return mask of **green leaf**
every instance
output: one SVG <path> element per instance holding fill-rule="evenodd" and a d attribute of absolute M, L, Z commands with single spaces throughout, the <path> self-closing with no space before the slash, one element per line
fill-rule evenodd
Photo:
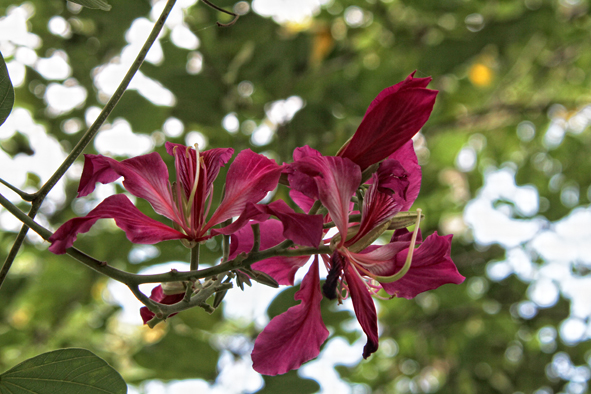
<path fill-rule="evenodd" d="M 178 379 L 191 379 L 200 378 L 208 380 L 214 380 L 217 374 L 216 370 L 219 352 L 212 348 L 207 338 L 203 338 L 203 333 L 198 330 L 188 330 L 175 328 L 176 323 L 171 323 L 172 328 L 159 342 L 145 347 L 133 356 L 134 360 L 141 366 L 154 372 L 151 378 L 167 380 Z"/>
<path fill-rule="evenodd" d="M 297 371 L 291 371 L 283 375 L 275 376 L 263 376 L 266 385 L 259 391 L 255 394 L 270 394 L 274 393 L 291 394 L 306 394 L 317 393 L 320 388 L 319 384 L 314 380 L 302 378 L 298 376 Z"/>
<path fill-rule="evenodd" d="M 8 117 L 13 107 L 14 103 L 14 90 L 8 72 L 5 62 L 0 52 L 0 125 L 2 125 Z"/>
<path fill-rule="evenodd" d="M 108 11 L 111 9 L 111 5 L 110 5 L 104 0 L 68 0 L 70 1 L 88 8 L 95 9 L 99 9 L 104 11 Z"/>
<path fill-rule="evenodd" d="M 69 394 L 76 394 L 83 393 L 88 394 L 127 393 L 127 385 L 117 371 L 100 358 L 88 350 L 75 348 L 57 350 L 42 354 L 24 361 L 13 368 L 0 375 L 0 394 L 48 394 L 52 393 Z"/>

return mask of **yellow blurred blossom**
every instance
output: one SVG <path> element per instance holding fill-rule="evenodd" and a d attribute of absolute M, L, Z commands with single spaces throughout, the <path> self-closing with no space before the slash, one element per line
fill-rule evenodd
<path fill-rule="evenodd" d="M 487 87 L 491 85 L 494 74 L 492 69 L 486 65 L 481 63 L 474 63 L 471 67 L 468 73 L 468 77 L 472 84 L 479 87 Z"/>

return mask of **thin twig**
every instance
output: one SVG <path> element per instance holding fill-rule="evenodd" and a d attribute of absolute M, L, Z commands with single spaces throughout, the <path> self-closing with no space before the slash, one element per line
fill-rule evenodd
<path fill-rule="evenodd" d="M 236 22 L 239 18 L 239 15 L 235 13 L 231 12 L 219 7 L 207 0 L 202 0 L 206 5 L 223 13 L 233 16 L 234 18 L 231 22 L 227 23 L 222 23 L 218 21 L 216 22 L 219 27 L 227 27 L 231 26 L 236 23 Z"/>
<path fill-rule="evenodd" d="M 6 181 L 0 178 L 0 183 L 4 185 L 17 194 L 25 201 L 33 201 L 33 200 L 35 196 L 32 194 L 27 193 L 23 191 L 12 185 Z"/>

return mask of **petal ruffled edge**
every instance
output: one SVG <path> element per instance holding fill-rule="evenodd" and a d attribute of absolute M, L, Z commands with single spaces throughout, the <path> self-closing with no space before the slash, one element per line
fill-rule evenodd
<path fill-rule="evenodd" d="M 388 294 L 409 299 L 416 297 L 419 294 L 426 291 L 435 289 L 445 284 L 451 283 L 458 284 L 462 283 L 466 279 L 458 271 L 450 256 L 452 235 L 440 236 L 436 232 L 427 237 L 420 247 L 414 251 L 411 268 L 400 280 L 390 283 L 382 283 L 382 287 Z M 404 250 L 396 255 L 396 264 L 398 270 L 403 266 L 408 251 Z"/>
<path fill-rule="evenodd" d="M 263 222 L 268 219 L 270 215 L 276 216 L 283 224 L 283 236 L 297 244 L 317 248 L 322 240 L 323 230 L 323 219 L 322 215 L 310 215 L 297 213 L 282 200 L 278 200 L 268 204 L 258 204 L 248 203 L 238 219 L 229 225 L 220 229 L 212 229 L 212 235 L 222 234 L 229 235 L 239 230 L 251 220 L 258 222 Z"/>
<path fill-rule="evenodd" d="M 127 237 L 132 243 L 147 244 L 153 244 L 166 240 L 187 238 L 186 235 L 159 222 L 150 218 L 137 209 L 126 196 L 122 194 L 118 194 L 109 197 L 102 202 L 85 216 L 71 219 L 64 223 L 49 239 L 52 244 L 48 249 L 55 254 L 65 254 L 67 248 L 71 247 L 76 239 L 78 234 L 88 232 L 98 219 L 113 218 L 119 228 L 125 231 Z"/>
<path fill-rule="evenodd" d="M 230 166 L 226 178 L 226 185 L 224 197 L 220 205 L 214 213 L 204 228 L 205 230 L 232 217 L 240 215 L 248 202 L 256 203 L 263 199 L 269 191 L 274 190 L 278 183 L 282 168 L 278 164 L 264 156 L 248 149 L 240 152 Z"/>
<path fill-rule="evenodd" d="M 341 234 L 347 234 L 348 215 L 350 210 L 351 198 L 354 194 L 361 181 L 361 169 L 349 159 L 331 156 L 307 156 L 289 165 L 289 183 L 292 188 L 301 192 L 311 198 L 318 198 L 327 209 L 336 226 Z"/>
<path fill-rule="evenodd" d="M 412 75 L 400 85 L 399 84 L 385 90 L 372 103 L 356 132 L 346 146 L 340 150 L 339 156 L 349 158 L 364 170 L 371 165 L 382 161 L 402 146 L 414 136 L 427 121 L 432 111 L 436 96 L 438 92 L 424 87 L 426 79 L 413 79 Z"/>
<path fill-rule="evenodd" d="M 316 258 L 302 282 L 300 289 L 295 295 L 295 300 L 301 300 L 300 304 L 290 308 L 285 312 L 273 318 L 267 326 L 256 339 L 252 356 L 254 370 L 265 375 L 274 375 L 283 374 L 291 370 L 299 368 L 302 364 L 318 356 L 321 346 L 330 335 L 322 320 L 320 304 L 322 297 L 319 286 L 318 259 Z"/>
<path fill-rule="evenodd" d="M 85 155 L 85 163 L 78 191 L 78 197 L 85 196 L 94 190 L 96 182 L 100 182 L 104 184 L 114 181 L 120 177 L 124 177 L 123 186 L 134 196 L 147 200 L 158 214 L 162 215 L 174 221 L 179 221 L 173 207 L 172 197 L 169 188 L 169 176 L 167 167 L 158 153 L 154 152 L 149 154 L 127 159 L 120 162 L 114 159 L 99 155 Z"/>
<path fill-rule="evenodd" d="M 377 314 L 373 300 L 363 281 L 353 266 L 348 265 L 345 271 L 345 277 L 357 319 L 361 326 L 367 337 L 367 341 L 363 351 L 363 358 L 366 359 L 378 349 L 379 337 L 378 338 Z"/>

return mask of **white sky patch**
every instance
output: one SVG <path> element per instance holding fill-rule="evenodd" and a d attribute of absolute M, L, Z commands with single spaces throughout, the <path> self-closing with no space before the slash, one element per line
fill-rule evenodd
<path fill-rule="evenodd" d="M 206 149 L 208 144 L 208 140 L 206 136 L 200 132 L 196 131 L 192 131 L 188 133 L 187 134 L 185 138 L 185 142 L 187 146 L 193 146 L 196 144 L 198 144 L 199 149 L 202 150 Z"/>
<path fill-rule="evenodd" d="M 289 122 L 295 115 L 298 111 L 304 107 L 304 102 L 301 97 L 297 96 L 292 96 L 284 100 L 275 101 L 271 103 L 266 106 L 266 115 L 270 122 L 277 125 L 285 124 Z"/>
<path fill-rule="evenodd" d="M 25 65 L 33 65 L 37 59 L 37 55 L 34 50 L 38 48 L 42 45 L 42 41 L 38 35 L 29 32 L 28 20 L 35 12 L 34 6 L 30 3 L 25 3 L 18 7 L 10 7 L 7 11 L 7 15 L 0 17 L 0 50 L 6 62 L 10 57 L 14 56 L 15 58 L 7 62 L 7 67 L 13 86 L 17 87 L 21 86 L 25 79 L 26 71 Z"/>
<path fill-rule="evenodd" d="M 163 123 L 163 130 L 166 136 L 175 138 L 181 136 L 184 131 L 184 125 L 180 119 L 174 117 L 170 117 Z"/>
<path fill-rule="evenodd" d="M 6 63 L 9 75 L 12 83 L 14 87 L 20 87 L 23 83 L 25 79 L 26 71 L 25 66 L 21 63 L 15 60 Z"/>
<path fill-rule="evenodd" d="M 483 199 L 477 199 L 469 202 L 464 211 L 464 220 L 472 229 L 476 241 L 481 244 L 488 245 L 496 243 L 508 248 L 517 246 L 531 239 L 542 228 L 542 222 L 538 220 L 523 220 L 513 219 L 503 212 L 495 208 L 491 202 Z"/>
<path fill-rule="evenodd" d="M 6 16 L 0 18 L 0 33 L 1 41 L 9 41 L 15 45 L 37 49 L 41 46 L 42 42 L 39 36 L 28 31 L 27 20 L 34 14 L 34 6 L 28 2 L 23 5 L 9 9 Z"/>
<path fill-rule="evenodd" d="M 587 324 L 580 319 L 576 318 L 568 318 L 561 324 L 559 333 L 564 342 L 570 345 L 574 345 L 583 340 L 587 338 Z"/>
<path fill-rule="evenodd" d="M 299 371 L 300 376 L 316 380 L 321 386 L 321 394 L 345 394 L 352 393 L 351 387 L 340 379 L 340 377 L 334 368 L 337 365 L 353 366 L 358 364 L 362 358 L 363 347 L 367 339 L 363 336 L 352 345 L 342 338 L 336 337 L 330 340 L 326 345 L 318 358 L 302 366 Z"/>
<path fill-rule="evenodd" d="M 462 148 L 458 154 L 456 158 L 456 166 L 459 170 L 463 172 L 467 172 L 471 171 L 476 167 L 477 161 L 477 154 L 475 149 L 471 146 L 467 146 Z"/>
<path fill-rule="evenodd" d="M 234 320 L 246 326 L 254 321 L 256 327 L 260 329 L 264 328 L 269 321 L 266 311 L 268 306 L 274 298 L 279 292 L 278 290 L 258 283 L 253 281 L 253 287 L 244 286 L 244 292 L 237 288 L 233 289 L 227 293 L 224 299 L 224 306 L 223 310 L 225 318 Z"/>
<path fill-rule="evenodd" d="M 66 39 L 72 37 L 71 26 L 67 20 L 60 16 L 56 15 L 51 18 L 48 23 L 48 29 L 52 34 L 60 36 Z"/>
<path fill-rule="evenodd" d="M 560 293 L 557 285 L 550 279 L 546 278 L 542 278 L 538 280 L 533 282 L 528 289 L 528 294 L 530 299 L 534 302 L 540 307 L 547 308 L 555 305 L 559 298 Z"/>
<path fill-rule="evenodd" d="M 486 173 L 483 187 L 476 198 L 469 202 L 464 211 L 465 222 L 472 228 L 475 240 L 478 244 L 490 244 L 497 243 L 506 248 L 506 259 L 502 261 L 492 261 L 487 264 L 487 274 L 492 280 L 499 281 L 514 273 L 521 280 L 529 284 L 526 296 L 540 308 L 554 307 L 560 296 L 570 300 L 570 315 L 560 326 L 560 337 L 565 344 L 573 345 L 591 337 L 591 305 L 588 301 L 591 297 L 591 275 L 583 273 L 591 267 L 591 207 L 579 207 L 574 209 L 564 218 L 552 223 L 542 218 L 516 219 L 512 217 L 514 210 L 524 216 L 532 216 L 538 211 L 538 191 L 532 186 L 519 186 L 515 184 L 514 172 L 506 168 Z M 539 265 L 531 259 L 542 260 Z M 579 268 L 583 268 L 581 275 Z"/>
<path fill-rule="evenodd" d="M 183 48 L 189 50 L 194 50 L 198 48 L 200 44 L 198 37 L 194 35 L 188 27 L 184 25 L 178 25 L 173 28 L 171 34 L 171 40 L 176 47 Z"/>
<path fill-rule="evenodd" d="M 85 121 L 87 126 L 90 127 L 95 120 L 97 119 L 101 112 L 100 108 L 95 106 L 91 106 L 86 109 L 85 114 Z"/>
<path fill-rule="evenodd" d="M 130 43 L 121 51 L 121 56 L 113 58 L 108 64 L 98 67 L 94 79 L 94 84 L 103 95 L 110 97 L 115 91 L 139 52 L 150 32 L 153 27 L 153 22 L 145 18 L 137 18 L 132 24 L 126 35 L 126 40 Z M 177 102 L 171 91 L 165 88 L 161 83 L 146 76 L 139 70 L 135 75 L 130 84 L 129 89 L 135 89 L 141 95 L 154 104 L 162 106 L 172 106 Z M 146 61 L 150 62 L 156 65 L 162 63 L 164 59 L 162 48 L 158 39 L 152 46 L 146 57 Z"/>
<path fill-rule="evenodd" d="M 275 22 L 281 24 L 281 23 L 292 22 L 298 23 L 303 22 L 319 13 L 321 6 L 327 4 L 330 0 L 254 0 L 252 3 L 252 7 L 254 11 L 262 16 L 268 17 L 272 17 Z"/>
<path fill-rule="evenodd" d="M 148 153 L 154 148 L 151 137 L 147 135 L 133 133 L 131 126 L 124 118 L 117 118 L 111 126 L 105 124 L 94 140 L 95 149 L 101 154 L 108 155 L 125 156 L 132 157 Z"/>
<path fill-rule="evenodd" d="M 292 96 L 284 100 L 279 100 L 266 104 L 265 109 L 266 117 L 263 121 L 253 132 L 251 136 L 251 143 L 256 146 L 263 146 L 269 144 L 272 140 L 278 126 L 283 125 L 291 121 L 297 112 L 304 107 L 305 103 L 299 96 Z"/>
<path fill-rule="evenodd" d="M 533 248 L 545 259 L 551 261 L 561 261 L 565 262 L 574 261 L 580 261 L 591 267 L 591 243 L 588 242 L 591 238 L 591 208 L 577 208 L 566 217 L 550 226 L 551 228 L 541 233 L 533 239 L 532 244 Z"/>
<path fill-rule="evenodd" d="M 0 149 L 0 167 L 2 171 L 2 179 L 23 190 L 26 180 L 26 174 L 30 172 L 37 175 L 43 184 L 47 181 L 65 158 L 66 154 L 57 140 L 48 134 L 43 126 L 35 123 L 29 111 L 19 107 L 15 107 L 5 123 L 0 128 L 0 139 L 9 139 L 15 132 L 19 132 L 27 137 L 34 154 L 30 156 L 23 154 L 19 154 L 12 158 Z M 55 204 L 59 205 L 65 201 L 64 183 L 60 180 L 48 196 Z M 12 192 L 4 192 L 5 187 L 0 185 L 0 190 L 3 190 L 3 194 L 14 203 L 19 202 L 20 198 Z"/>
<path fill-rule="evenodd" d="M 33 49 L 26 47 L 19 47 L 16 51 L 15 55 L 15 59 L 25 65 L 29 66 L 33 66 L 37 60 L 38 58 L 37 53 Z"/>
<path fill-rule="evenodd" d="M 540 230 L 544 224 L 544 220 L 535 218 L 523 220 L 512 218 L 512 212 L 513 208 L 523 216 L 531 216 L 537 213 L 539 204 L 537 189 L 531 185 L 521 186 L 516 186 L 513 171 L 506 169 L 492 171 L 485 175 L 484 185 L 479 192 L 477 197 L 469 202 L 464 211 L 464 221 L 472 228 L 476 242 L 486 245 L 496 243 L 508 248 L 514 247 L 532 239 Z M 513 205 L 493 205 L 499 201 L 507 201 Z"/>
<path fill-rule="evenodd" d="M 218 364 L 220 372 L 213 385 L 201 379 L 192 379 L 172 381 L 166 383 L 156 380 L 146 382 L 141 385 L 142 393 L 153 394 L 185 394 L 189 393 L 210 394 L 231 394 L 254 393 L 264 386 L 264 381 L 262 377 L 252 369 L 252 363 L 249 357 L 243 357 L 236 359 L 229 351 L 222 351 L 220 357 Z M 131 387 L 129 393 L 131 394 L 140 393 L 137 389 Z"/>
<path fill-rule="evenodd" d="M 149 35 L 153 27 L 154 23 L 146 18 L 141 17 L 134 20 L 125 35 L 126 41 L 130 44 L 123 48 L 121 56 L 122 63 L 130 64 L 134 61 L 137 54 L 144 44 L 146 39 Z M 152 45 L 145 59 L 146 61 L 156 65 L 161 64 L 164 59 L 163 51 L 159 40 L 160 36 Z"/>
<path fill-rule="evenodd" d="M 44 98 L 48 106 L 48 110 L 50 114 L 56 116 L 69 112 L 78 107 L 83 105 L 87 97 L 87 90 L 82 86 L 78 85 L 77 81 L 70 79 L 63 84 L 55 83 L 50 83 L 45 91 Z"/>
<path fill-rule="evenodd" d="M 191 75 L 195 75 L 200 73 L 203 67 L 203 56 L 200 52 L 196 51 L 195 52 L 191 52 L 188 56 L 188 58 L 186 66 L 186 71 Z"/>
<path fill-rule="evenodd" d="M 234 113 L 229 113 L 223 118 L 222 122 L 222 126 L 231 134 L 235 134 L 239 129 L 240 123 L 238 118 L 236 114 Z"/>
<path fill-rule="evenodd" d="M 256 146 L 263 146 L 268 144 L 272 141 L 274 134 L 275 129 L 274 125 L 267 124 L 269 122 L 264 122 L 252 133 L 251 138 L 251 143 Z"/>
<path fill-rule="evenodd" d="M 34 67 L 46 80 L 63 80 L 71 76 L 72 70 L 68 62 L 67 54 L 63 51 L 57 50 L 48 58 L 39 58 Z"/>

